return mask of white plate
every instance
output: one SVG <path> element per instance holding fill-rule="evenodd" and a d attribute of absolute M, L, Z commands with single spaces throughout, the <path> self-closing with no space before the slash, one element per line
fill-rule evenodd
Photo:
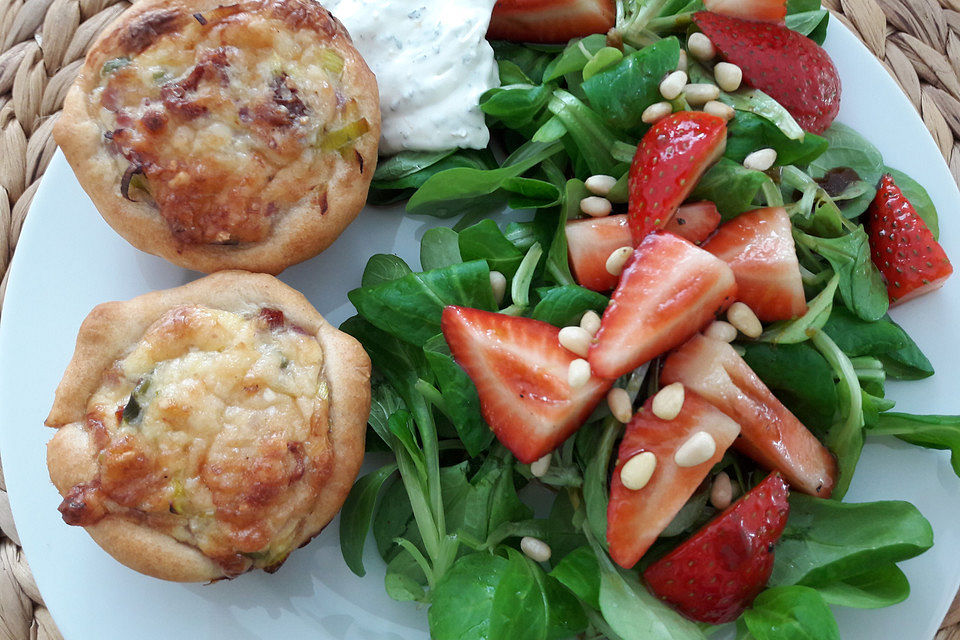
<path fill-rule="evenodd" d="M 15 257 L 0 329 L 0 442 L 6 482 L 23 545 L 43 598 L 67 640 L 200 638 L 375 639 L 426 638 L 425 610 L 391 601 L 383 590 L 383 564 L 368 545 L 368 576 L 361 580 L 350 573 L 340 557 L 336 523 L 304 549 L 297 550 L 276 575 L 257 573 L 209 586 L 171 584 L 141 576 L 110 559 L 80 528 L 64 525 L 56 509 L 61 498 L 50 482 L 45 467 L 45 443 L 53 433 L 42 425 L 54 391 L 73 350 L 76 330 L 93 305 L 181 284 L 197 276 L 133 249 L 107 227 L 85 195 L 59 152 L 48 170 L 29 215 Z M 933 524 L 937 542 L 929 553 L 903 564 L 914 591 L 903 604 L 879 611 L 838 611 L 844 639 L 931 639 L 956 591 L 960 577 L 960 487 L 945 454 L 913 448 L 893 440 L 874 440 L 867 446 L 848 500 L 906 499 L 916 504 Z M 927 187 L 940 212 L 943 243 L 955 260 L 960 260 L 960 194 L 920 118 L 889 76 L 849 31 L 832 21 L 827 46 L 841 72 L 844 90 L 840 120 L 858 129 L 877 145 L 890 165 L 908 172 Z M 335 325 L 352 314 L 345 292 L 357 285 L 366 258 L 376 252 L 395 252 L 416 266 L 420 234 L 433 222 L 401 216 L 398 211 L 370 210 L 324 255 L 286 271 L 282 279 L 305 293 Z M 960 277 L 955 276 L 941 292 L 917 300 L 894 312 L 932 360 L 938 375 L 923 382 L 889 386 L 901 409 L 927 413 L 960 413 L 955 384 L 960 375 L 960 341 L 949 334 L 960 311 Z"/>

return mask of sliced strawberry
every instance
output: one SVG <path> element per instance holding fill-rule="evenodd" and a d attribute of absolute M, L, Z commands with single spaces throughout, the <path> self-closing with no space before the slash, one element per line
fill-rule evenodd
<path fill-rule="evenodd" d="M 660 120 L 650 128 L 639 144 L 631 166 L 628 180 L 629 194 L 628 217 L 635 244 L 639 243 L 648 233 L 667 224 L 707 169 L 723 155 L 726 143 L 726 123 L 722 118 L 703 112 L 677 112 Z"/>
<path fill-rule="evenodd" d="M 740 430 L 739 425 L 694 392 L 687 390 L 681 412 L 671 421 L 660 420 L 652 413 L 652 398 L 648 400 L 627 426 L 619 448 L 617 461 L 611 480 L 607 517 L 607 539 L 611 558 L 624 568 L 630 568 L 640 559 L 687 501 L 736 438 Z M 674 462 L 677 450 L 695 434 L 701 431 L 708 433 L 716 444 L 716 450 L 710 458 L 695 466 L 681 467 Z M 628 460 L 643 452 L 652 452 L 656 458 L 656 465 L 646 485 L 637 490 L 627 489 L 621 478 L 621 471 Z"/>
<path fill-rule="evenodd" d="M 688 388 L 693 389 L 741 425 L 742 433 L 736 444 L 737 448 L 768 469 L 779 471 L 794 488 L 814 496 L 825 498 L 830 496 L 837 477 L 837 466 L 834 457 L 817 439 L 773 394 L 728 343 L 697 335 L 667 358 L 661 373 L 662 384 L 681 382 Z"/>
<path fill-rule="evenodd" d="M 720 223 L 721 217 L 714 202 L 704 201 L 681 205 L 677 212 L 664 226 L 665 230 L 697 244 L 701 243 L 715 231 Z"/>
<path fill-rule="evenodd" d="M 803 128 L 818 134 L 823 132 L 834 120 L 839 110 L 841 90 L 839 75 L 829 55 L 812 40 L 784 26 L 730 17 L 709 12 L 699 12 L 693 15 L 694 22 L 711 40 L 723 59 L 740 67 L 746 84 L 761 90 L 775 99 L 789 111 Z"/>
<path fill-rule="evenodd" d="M 733 17 L 780 24 L 784 23 L 787 11 L 787 5 L 786 0 L 704 0 L 704 6 L 708 11 Z"/>
<path fill-rule="evenodd" d="M 595 291 L 605 292 L 614 288 L 620 278 L 609 273 L 606 268 L 606 262 L 612 252 L 624 246 L 634 246 L 625 215 L 613 215 L 602 218 L 594 218 L 567 221 L 565 228 L 570 264 L 575 279 L 582 286 Z"/>
<path fill-rule="evenodd" d="M 774 560 L 773 548 L 783 532 L 789 515 L 788 489 L 780 475 L 774 472 L 681 545 L 646 569 L 644 576 L 654 594 L 671 605 L 688 618 L 701 622 L 720 624 L 735 621 L 764 588 L 772 572 Z"/>
<path fill-rule="evenodd" d="M 898 304 L 937 289 L 942 286 L 953 271 L 952 266 L 944 251 L 922 219 L 889 174 L 885 174 L 882 178 L 875 198 L 868 211 L 869 238 L 873 261 L 885 278 L 891 305 Z"/>
<path fill-rule="evenodd" d="M 610 382 L 594 377 L 581 387 L 572 390 L 567 381 L 569 365 L 577 356 L 561 346 L 558 339 L 559 329 L 545 322 L 463 307 L 449 306 L 444 309 L 441 325 L 444 336 L 456 361 L 462 366 L 477 387 L 482 414 L 498 439 L 523 463 L 532 463 L 554 449 L 579 428 L 611 386 Z"/>
<path fill-rule="evenodd" d="M 702 328 L 735 299 L 736 285 L 733 273 L 725 263 L 680 237 L 661 232 L 648 235 L 635 250 L 603 315 L 600 328 L 590 349 L 588 358 L 594 372 L 601 377 L 616 378 L 682 343 Z"/>
<path fill-rule="evenodd" d="M 614 26 L 616 18 L 616 6 L 614 0 L 498 0 L 494 6 L 487 38 L 524 42 L 551 43 L 564 43 L 573 38 L 598 33 L 605 33 Z"/>
<path fill-rule="evenodd" d="M 701 247 L 723 260 L 731 266 L 737 281 L 738 299 L 748 305 L 762 321 L 769 322 L 796 317 L 806 312 L 807 306 L 789 217 L 783 207 L 773 207 L 744 213 L 720 226 L 717 233 Z"/>

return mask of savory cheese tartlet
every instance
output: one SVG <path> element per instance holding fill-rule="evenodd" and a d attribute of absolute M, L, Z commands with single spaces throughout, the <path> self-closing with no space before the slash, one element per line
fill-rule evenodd
<path fill-rule="evenodd" d="M 46 424 L 58 429 L 47 448 L 49 475 L 63 497 L 59 510 L 67 524 L 83 526 L 98 544 L 122 563 L 142 573 L 172 581 L 205 581 L 234 576 L 252 569 L 276 570 L 290 552 L 309 541 L 333 518 L 345 499 L 361 465 L 370 399 L 370 361 L 358 341 L 327 324 L 302 295 L 268 275 L 226 270 L 181 287 L 96 306 L 81 326 L 74 355 L 60 384 Z"/>
<path fill-rule="evenodd" d="M 124 12 L 93 44 L 53 132 L 82 185 L 108 223 L 137 248 L 164 257 L 175 264 L 204 272 L 233 268 L 274 273 L 313 256 L 329 246 L 362 208 L 376 164 L 380 124 L 377 82 L 340 22 L 314 0 L 247 0 L 223 6 L 216 0 L 141 0 Z"/>

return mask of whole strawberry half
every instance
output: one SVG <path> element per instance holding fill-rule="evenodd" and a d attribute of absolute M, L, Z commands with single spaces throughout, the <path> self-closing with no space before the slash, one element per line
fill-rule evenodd
<path fill-rule="evenodd" d="M 605 33 L 614 26 L 616 17 L 616 5 L 614 0 L 498 0 L 494 6 L 487 37 L 491 39 L 500 39 L 521 42 L 554 43 L 562 44 L 573 38 L 598 33 Z"/>
<path fill-rule="evenodd" d="M 841 84 L 837 70 L 827 52 L 810 39 L 782 25 L 742 19 L 709 12 L 697 12 L 693 18 L 695 23 L 711 40 L 723 59 L 742 68 L 745 83 L 770 95 L 788 110 L 803 128 L 818 134 L 827 129 L 837 115 L 840 106 Z"/>
<path fill-rule="evenodd" d="M 703 173 L 722 156 L 726 145 L 726 123 L 723 119 L 704 112 L 677 112 L 659 121 L 650 128 L 639 144 L 631 166 L 628 180 L 629 192 L 628 220 L 635 244 L 639 244 L 651 231 L 665 226 L 696 185 Z"/>
<path fill-rule="evenodd" d="M 609 389 L 612 381 L 593 377 L 580 387 L 572 389 L 568 381 L 569 365 L 577 356 L 559 344 L 559 329 L 545 322 L 463 307 L 449 306 L 443 310 L 441 322 L 442 332 L 456 361 L 467 373 L 477 388 L 482 415 L 498 439 L 523 463 L 532 463 L 554 449 L 580 427 Z"/>
<path fill-rule="evenodd" d="M 891 174 L 885 174 L 881 179 L 877 193 L 868 211 L 868 223 L 869 239 L 873 261 L 885 278 L 891 305 L 898 304 L 941 287 L 954 270 L 944 251 L 915 209 L 896 184 Z"/>
<path fill-rule="evenodd" d="M 671 605 L 688 618 L 712 624 L 720 624 L 736 620 L 742 612 L 764 588 L 772 572 L 774 559 L 773 548 L 786 525 L 789 509 L 787 485 L 777 472 L 772 474 L 672 552 L 647 568 L 643 575 L 654 594 Z"/>

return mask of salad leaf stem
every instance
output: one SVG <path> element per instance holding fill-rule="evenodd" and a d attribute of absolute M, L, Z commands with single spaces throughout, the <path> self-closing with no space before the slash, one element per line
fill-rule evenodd
<path fill-rule="evenodd" d="M 617 27 L 625 42 L 638 46 L 644 45 L 643 34 L 650 22 L 660 14 L 668 0 L 641 0 L 639 6 L 634 9 L 632 15 L 628 15 L 624 11 L 624 20 Z"/>

